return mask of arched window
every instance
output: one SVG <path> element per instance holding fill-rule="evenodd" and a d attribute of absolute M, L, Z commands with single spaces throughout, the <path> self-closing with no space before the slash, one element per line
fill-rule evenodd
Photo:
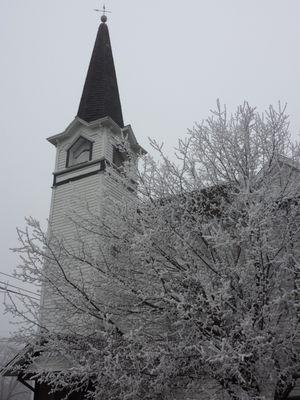
<path fill-rule="evenodd" d="M 90 161 L 92 158 L 92 142 L 82 137 L 79 137 L 76 141 L 69 149 L 67 153 L 67 165 L 65 166 L 69 167 L 86 162 Z"/>

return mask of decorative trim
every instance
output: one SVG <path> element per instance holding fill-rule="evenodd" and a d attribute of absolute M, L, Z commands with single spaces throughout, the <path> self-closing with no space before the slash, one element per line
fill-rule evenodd
<path fill-rule="evenodd" d="M 65 151 L 67 151 L 76 143 L 78 139 L 82 137 L 88 141 L 93 143 L 95 140 L 90 137 L 90 135 L 85 132 L 81 130 L 75 134 L 73 140 L 65 146 Z"/>
<path fill-rule="evenodd" d="M 85 168 L 88 166 L 90 166 L 99 163 L 103 161 L 108 161 L 104 158 L 98 158 L 98 159 L 91 161 L 86 162 L 75 165 L 71 167 L 66 168 L 60 171 L 54 172 L 53 175 L 57 176 L 62 175 L 66 173 L 75 171 L 81 169 Z"/>
<path fill-rule="evenodd" d="M 106 170 L 106 160 L 104 159 L 103 159 L 95 161 L 76 166 L 78 168 L 72 168 L 52 174 L 54 175 L 53 182 L 53 187 L 56 187 L 70 182 L 79 180 L 83 178 L 97 174 Z M 85 173 L 75 176 L 67 178 L 66 179 L 59 182 L 57 182 L 57 176 L 59 176 L 69 173 L 67 172 L 71 172 L 85 168 L 85 167 L 93 165 L 99 163 L 99 168 L 93 171 Z"/>
<path fill-rule="evenodd" d="M 54 188 L 70 182 L 75 181 L 106 171 L 107 167 L 108 166 L 112 167 L 117 174 L 121 174 L 120 170 L 112 163 L 108 160 L 104 158 L 96 160 L 82 164 L 77 165 L 73 167 L 68 168 L 58 172 L 53 172 L 53 183 L 52 187 Z M 94 165 L 99 163 L 99 167 L 95 170 L 64 179 L 64 180 L 57 182 L 57 177 L 59 177 L 70 172 L 72 172 L 85 169 L 90 166 Z M 131 192 L 135 192 L 135 188 L 137 186 L 137 182 L 131 178 L 130 181 L 135 187 L 133 187 L 126 185 L 127 190 Z"/>

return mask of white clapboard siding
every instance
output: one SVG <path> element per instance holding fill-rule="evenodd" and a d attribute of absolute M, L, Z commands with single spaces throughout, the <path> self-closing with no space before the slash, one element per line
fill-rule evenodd
<path fill-rule="evenodd" d="M 99 218 L 107 212 L 105 204 L 111 200 L 120 201 L 126 197 L 132 195 L 116 170 L 108 165 L 107 172 L 101 171 L 92 175 L 81 177 L 86 172 L 96 171 L 97 167 L 94 163 L 92 167 L 88 165 L 79 169 L 67 171 L 57 177 L 58 185 L 53 188 L 49 222 L 49 237 L 53 236 L 63 239 L 64 245 L 71 250 L 77 246 L 77 229 L 70 217 L 74 217 L 77 213 L 83 217 L 88 214 L 88 209 L 96 213 Z M 57 154 L 55 172 L 66 170 L 66 162 L 67 150 L 77 139 L 81 135 L 93 141 L 93 148 L 92 161 L 105 158 L 112 163 L 113 151 L 113 146 L 118 141 L 107 127 L 99 127 L 94 128 L 81 126 L 71 134 L 57 142 Z M 73 316 L 64 315 L 64 299 L 49 284 L 45 283 L 42 290 L 41 317 L 42 322 L 48 329 L 60 331 L 60 327 L 66 318 L 73 318 Z M 70 264 L 70 269 L 66 271 L 74 282 L 79 282 L 83 280 L 86 288 L 95 278 L 95 271 L 89 266 L 77 268 Z M 92 243 L 87 243 L 93 251 L 97 252 L 98 247 Z M 45 263 L 44 268 L 49 268 L 48 272 L 51 273 L 51 263 Z M 64 183 L 63 180 L 75 177 L 79 179 Z M 106 294 L 99 293 L 100 297 Z M 64 281 L 61 286 L 64 287 Z M 92 290 L 93 286 L 89 286 Z"/>
<path fill-rule="evenodd" d="M 70 215 L 77 213 L 82 216 L 87 212 L 87 204 L 89 209 L 98 213 L 101 212 L 101 199 L 104 193 L 103 172 L 100 172 L 94 175 L 87 176 L 77 180 L 62 184 L 53 188 L 51 206 L 49 220 L 49 233 L 63 239 L 65 244 L 71 248 L 76 245 L 76 227 L 70 219 Z M 41 321 L 49 329 L 59 330 L 62 317 L 58 311 L 63 308 L 63 298 L 53 290 L 49 284 L 44 284 L 42 292 Z M 93 131 L 89 133 L 86 130 L 79 133 L 93 140 L 93 159 L 98 159 L 103 157 L 103 129 L 98 128 L 97 132 Z M 65 169 L 66 158 L 66 153 L 65 148 L 78 136 L 78 132 L 57 147 L 58 155 L 55 171 Z M 84 274 L 86 280 L 91 280 L 91 272 L 86 268 L 82 268 L 81 272 L 77 269 L 69 271 L 71 278 L 76 280 L 81 278 L 80 273 Z M 51 265 L 45 263 L 45 268 L 51 268 Z"/>

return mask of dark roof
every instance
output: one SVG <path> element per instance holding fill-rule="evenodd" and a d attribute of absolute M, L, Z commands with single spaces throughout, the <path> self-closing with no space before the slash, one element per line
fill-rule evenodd
<path fill-rule="evenodd" d="M 119 95 L 118 87 L 108 28 L 105 22 L 100 24 L 86 79 L 77 116 L 87 122 L 91 122 L 101 118 L 109 116 L 121 127 L 124 127 L 121 105 Z"/>

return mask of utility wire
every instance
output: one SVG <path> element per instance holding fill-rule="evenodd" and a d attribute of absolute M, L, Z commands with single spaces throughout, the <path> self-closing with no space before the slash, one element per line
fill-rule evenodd
<path fill-rule="evenodd" d="M 0 274 L 4 275 L 8 277 L 14 278 L 15 279 L 20 280 L 22 279 L 13 276 L 13 275 L 5 273 L 0 271 Z"/>
<path fill-rule="evenodd" d="M 27 292 L 33 294 L 37 296 L 39 296 L 39 294 L 35 292 L 28 290 L 24 288 L 7 283 L 0 280 L 0 284 L 1 284 L 12 287 L 16 289 L 20 289 L 19 290 Z"/>
<path fill-rule="evenodd" d="M 23 280 L 10 274 L 6 273 L 0 271 L 0 274 L 14 279 L 18 280 L 22 282 L 25 282 Z"/>
<path fill-rule="evenodd" d="M 5 293 L 8 292 L 12 293 L 25 297 L 27 297 L 34 300 L 39 300 L 37 301 L 41 300 L 39 298 L 24 294 L 21 293 L 7 288 L 3 287 L 0 286 L 0 293 L 1 291 Z"/>

